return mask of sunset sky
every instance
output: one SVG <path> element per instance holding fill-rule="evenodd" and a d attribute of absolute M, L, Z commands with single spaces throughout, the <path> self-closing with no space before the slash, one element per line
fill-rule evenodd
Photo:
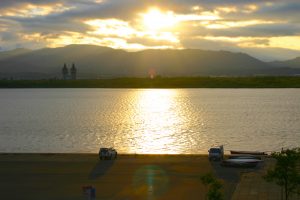
<path fill-rule="evenodd" d="M 16 48 L 25 48 L 36 49 L 46 47 L 58 47 L 70 44 L 91 44 L 135 51 L 150 48 L 170 48 L 174 49 L 193 48 L 208 50 L 218 50 L 241 51 L 264 60 L 283 59 L 289 59 L 300 55 L 300 0 L 273 1 L 251 0 L 166 0 L 162 1 L 130 0 L 0 0 L 0 51 L 8 50 Z"/>

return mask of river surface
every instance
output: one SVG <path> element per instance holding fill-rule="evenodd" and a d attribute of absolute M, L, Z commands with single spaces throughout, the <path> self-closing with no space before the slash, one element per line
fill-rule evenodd
<path fill-rule="evenodd" d="M 225 149 L 274 151 L 283 148 L 296 147 L 300 145 L 300 89 L 0 89 L 0 152 L 40 152 L 81 153 L 98 152 L 99 147 L 115 147 L 119 153 L 144 153 L 155 154 L 159 153 L 176 154 L 187 154 L 206 153 L 208 148 L 213 145 L 225 144 Z"/>

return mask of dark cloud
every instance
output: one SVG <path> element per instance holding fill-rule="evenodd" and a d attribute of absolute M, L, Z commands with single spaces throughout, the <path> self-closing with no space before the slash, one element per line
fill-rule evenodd
<path fill-rule="evenodd" d="M 256 19 L 277 20 L 287 21 L 291 22 L 295 20 L 299 22 L 300 12 L 299 13 L 300 7 L 300 1 L 298 0 L 287 0 L 285 1 L 272 1 L 268 2 L 271 4 L 266 3 L 266 1 L 261 1 L 254 5 L 258 5 L 257 9 L 252 12 L 248 13 L 243 13 L 243 9 L 245 9 L 245 7 L 239 7 L 239 8 L 238 12 L 234 13 L 228 13 L 225 18 L 241 19 L 239 20 L 251 19 L 256 18 Z M 244 4 L 242 5 L 246 5 L 248 4 Z"/>
<path fill-rule="evenodd" d="M 256 25 L 244 27 L 242 30 L 243 35 L 246 36 L 262 36 L 266 37 L 273 36 L 271 37 L 278 36 L 290 36 L 299 35 L 300 31 L 300 24 L 262 24 L 260 25 Z"/>
<path fill-rule="evenodd" d="M 293 1 L 289 3 L 288 2 L 290 1 L 281 1 L 281 2 L 274 4 L 271 6 L 265 6 L 259 10 L 256 14 L 259 14 L 263 16 L 266 15 L 272 15 L 273 17 L 280 16 L 286 18 L 291 14 L 297 14 L 299 15 L 300 6 L 300 2 L 298 1 Z M 277 15 L 274 15 L 275 14 Z"/>
<path fill-rule="evenodd" d="M 53 33 L 60 32 L 68 31 L 75 32 L 86 32 L 90 27 L 85 24 L 82 23 L 82 22 L 71 19 L 68 19 L 62 20 L 57 16 L 51 16 L 48 18 L 44 17 L 33 19 L 35 20 L 27 19 L 19 19 L 18 22 L 22 23 L 23 31 L 24 33 L 37 32 L 55 32 Z"/>
<path fill-rule="evenodd" d="M 7 32 L 1 32 L 0 35 L 0 37 L 2 41 L 16 41 L 14 40 L 18 39 L 18 37 L 15 33 Z"/>
<path fill-rule="evenodd" d="M 62 3 L 66 1 L 60 0 L 1 0 L 0 8 L 4 8 L 17 6 L 18 5 L 31 3 L 30 4 L 40 5 L 54 3 Z"/>

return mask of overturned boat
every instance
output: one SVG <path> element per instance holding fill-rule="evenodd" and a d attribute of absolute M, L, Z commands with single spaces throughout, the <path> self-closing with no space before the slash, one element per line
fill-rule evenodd
<path fill-rule="evenodd" d="M 242 151 L 230 150 L 231 155 L 232 154 L 236 154 L 243 155 L 241 154 L 252 155 L 261 155 L 259 156 L 267 155 L 267 153 L 262 151 Z"/>

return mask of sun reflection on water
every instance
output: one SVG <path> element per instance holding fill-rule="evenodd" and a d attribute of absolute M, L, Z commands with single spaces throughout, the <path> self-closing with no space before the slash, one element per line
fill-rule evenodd
<path fill-rule="evenodd" d="M 132 119 L 136 127 L 135 126 L 136 131 L 133 132 L 135 140 L 135 149 L 137 149 L 139 153 L 148 153 L 150 152 L 156 154 L 162 153 L 175 154 L 180 152 L 176 148 L 176 142 L 174 135 L 174 127 L 179 123 L 181 123 L 182 119 L 180 115 L 180 110 L 177 106 L 175 98 L 178 92 L 177 90 L 160 90 L 154 89 L 152 90 L 148 90 L 140 91 L 135 98 L 137 106 L 137 111 Z"/>

